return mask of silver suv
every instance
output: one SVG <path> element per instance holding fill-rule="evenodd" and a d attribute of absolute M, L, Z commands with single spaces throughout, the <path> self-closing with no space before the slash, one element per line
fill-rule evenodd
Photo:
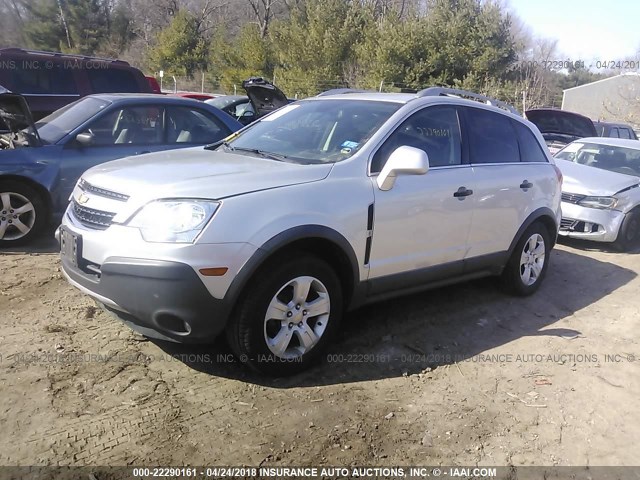
<path fill-rule="evenodd" d="M 218 144 L 203 148 L 157 153 L 110 162 L 88 170 L 78 182 L 58 233 L 63 271 L 68 280 L 146 336 L 176 341 L 207 343 L 224 332 L 237 357 L 262 373 L 285 375 L 301 370 L 317 359 L 338 328 L 343 312 L 367 303 L 436 286 L 491 275 L 501 276 L 506 289 L 523 296 L 536 292 L 545 274 L 560 222 L 561 176 L 535 127 L 505 105 L 468 92 L 433 87 L 415 94 L 356 93 L 344 92 L 318 96 L 283 107 Z"/>

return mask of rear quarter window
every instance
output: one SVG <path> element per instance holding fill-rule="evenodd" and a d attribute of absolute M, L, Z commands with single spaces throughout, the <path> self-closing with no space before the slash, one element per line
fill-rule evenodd
<path fill-rule="evenodd" d="M 108 69 L 92 69 L 86 70 L 92 93 L 137 93 L 141 90 L 136 78 L 131 71 L 124 69 L 110 68 Z"/>
<path fill-rule="evenodd" d="M 542 163 L 548 161 L 542 147 L 535 136 L 527 126 L 517 121 L 512 120 L 512 123 L 515 130 L 518 141 L 520 152 L 520 160 L 523 162 L 529 162 Z"/>

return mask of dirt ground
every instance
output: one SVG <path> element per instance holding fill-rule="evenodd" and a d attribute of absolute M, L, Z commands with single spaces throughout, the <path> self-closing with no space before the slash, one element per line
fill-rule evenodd
<path fill-rule="evenodd" d="M 108 315 L 61 277 L 55 243 L 48 239 L 33 249 L 0 253 L 0 465 L 380 465 L 637 465 L 640 440 L 640 324 L 640 255 L 608 252 L 580 243 L 562 244 L 554 250 L 545 284 L 535 296 L 523 299 L 503 295 L 492 280 L 477 281 L 374 305 L 346 315 L 340 337 L 321 365 L 295 378 L 274 380 L 260 377 L 234 362 L 224 343 L 198 348 L 148 341 Z"/>

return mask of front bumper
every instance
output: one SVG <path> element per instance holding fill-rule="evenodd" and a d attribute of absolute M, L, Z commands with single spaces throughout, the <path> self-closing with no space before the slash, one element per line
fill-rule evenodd
<path fill-rule="evenodd" d="M 188 265 L 176 262 L 116 257 L 109 258 L 101 266 L 99 273 L 92 273 L 72 264 L 70 260 L 62 256 L 62 272 L 70 283 L 105 305 L 134 329 L 147 336 L 167 340 L 198 343 L 211 341 L 224 329 L 230 312 L 230 305 L 224 300 L 214 298 L 206 288 L 194 270 Z"/>
<path fill-rule="evenodd" d="M 227 323 L 234 301 L 228 290 L 244 266 L 258 249 L 246 243 L 208 244 L 165 244 L 144 242 L 137 229 L 114 225 L 102 231 L 84 227 L 67 213 L 56 235 L 60 243 L 60 228 L 80 238 L 78 255 L 61 255 L 62 272 L 71 284 L 107 307 L 132 328 L 149 337 L 188 343 L 208 343 L 223 331 Z M 201 274 L 200 270 L 211 267 L 229 269 L 221 276 L 208 276 Z"/>
<path fill-rule="evenodd" d="M 559 235 L 574 238 L 603 242 L 614 242 L 617 238 L 620 228 L 625 217 L 623 212 L 615 210 L 606 210 L 590 208 L 567 202 L 562 202 L 562 218 Z"/>

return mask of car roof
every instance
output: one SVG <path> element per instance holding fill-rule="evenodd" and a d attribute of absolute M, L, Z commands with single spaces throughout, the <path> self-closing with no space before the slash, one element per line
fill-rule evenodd
<path fill-rule="evenodd" d="M 576 140 L 575 139 L 575 143 L 591 143 L 601 145 L 622 147 L 640 150 L 640 140 L 629 139 L 625 139 L 609 137 L 587 137 Z"/>
<path fill-rule="evenodd" d="M 631 125 L 623 123 L 612 122 L 600 121 L 594 121 L 594 125 L 599 126 L 623 127 L 631 128 L 632 129 Z"/>
<path fill-rule="evenodd" d="M 193 102 L 197 104 L 201 104 L 204 103 L 194 99 L 178 96 L 174 96 L 150 93 L 104 93 L 100 94 L 93 94 L 84 98 L 94 98 L 113 103 L 126 103 L 144 101 L 150 103 L 156 102 L 169 103 L 176 103 Z"/>
<path fill-rule="evenodd" d="M 303 100 L 319 101 L 330 100 L 356 100 L 388 102 L 407 104 L 411 102 L 418 101 L 422 104 L 436 103 L 440 104 L 445 103 L 482 108 L 500 113 L 505 114 L 521 121 L 525 120 L 518 112 L 514 113 L 498 106 L 458 96 L 454 94 L 450 95 L 434 95 L 420 96 L 419 93 L 392 93 L 370 92 L 351 92 L 353 93 L 334 94 L 330 94 L 307 98 Z"/>
<path fill-rule="evenodd" d="M 400 103 L 406 103 L 417 98 L 415 94 L 393 93 L 365 92 L 360 93 L 349 93 L 329 95 L 308 98 L 314 100 L 333 100 L 337 99 L 342 100 L 354 100 L 377 101 L 382 101 Z"/>

